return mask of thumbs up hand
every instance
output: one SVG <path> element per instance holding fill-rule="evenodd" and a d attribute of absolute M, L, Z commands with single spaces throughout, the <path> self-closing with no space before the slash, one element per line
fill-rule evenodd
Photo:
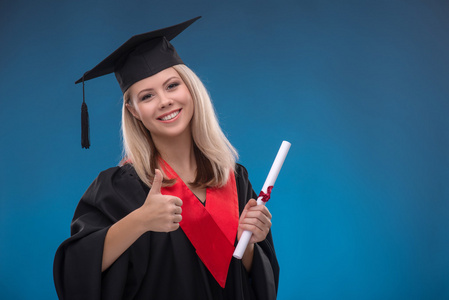
<path fill-rule="evenodd" d="M 161 189 L 163 177 L 160 170 L 156 169 L 152 187 L 143 205 L 139 209 L 143 225 L 146 231 L 163 232 L 168 232 L 173 231 L 179 228 L 179 223 L 182 219 L 181 212 L 182 214 L 182 201 L 180 198 L 173 196 L 161 194 Z"/>

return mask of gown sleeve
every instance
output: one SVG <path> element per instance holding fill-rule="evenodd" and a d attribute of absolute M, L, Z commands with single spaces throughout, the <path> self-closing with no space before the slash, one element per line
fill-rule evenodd
<path fill-rule="evenodd" d="M 127 180 L 121 168 L 117 167 L 101 172 L 82 197 L 76 209 L 71 226 L 71 236 L 61 244 L 56 253 L 54 263 L 54 282 L 59 299 L 67 300 L 74 299 L 94 300 L 99 299 L 121 299 L 125 291 L 125 287 L 129 282 L 127 275 L 129 250 L 125 252 L 116 262 L 113 268 L 102 274 L 101 270 L 103 250 L 105 237 L 110 226 L 142 204 L 122 200 L 122 193 L 115 191 L 124 189 L 129 193 L 135 193 L 143 189 L 132 185 L 134 181 Z M 110 297 L 104 297 L 108 295 L 115 295 Z"/>
<path fill-rule="evenodd" d="M 249 274 L 250 282 L 253 294 L 255 295 L 256 299 L 263 300 L 276 299 L 277 295 L 280 268 L 277 260 L 273 242 L 271 230 L 270 230 L 265 240 L 255 244 L 252 268 Z M 255 193 L 249 180 L 247 171 L 241 164 L 236 166 L 239 197 L 244 197 L 244 204 L 251 199 L 257 199 L 257 194 Z M 245 205 L 241 205 L 240 206 L 240 214 L 241 214 Z"/>

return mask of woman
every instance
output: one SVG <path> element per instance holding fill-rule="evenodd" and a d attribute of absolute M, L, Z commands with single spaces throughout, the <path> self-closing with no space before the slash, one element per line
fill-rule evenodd
<path fill-rule="evenodd" d="M 103 171 L 85 193 L 76 209 L 71 228 L 72 236 L 61 244 L 56 254 L 54 268 L 55 287 L 61 299 L 276 299 L 279 270 L 270 232 L 271 215 L 265 206 L 258 206 L 245 167 L 235 163 L 237 153 L 221 131 L 207 92 L 195 74 L 185 66 L 169 41 L 199 18 L 173 26 L 133 37 L 79 80 L 81 82 L 114 72 L 124 94 L 122 126 L 126 164 Z M 243 230 L 250 230 L 253 235 L 241 261 L 231 257 L 236 243 Z"/>

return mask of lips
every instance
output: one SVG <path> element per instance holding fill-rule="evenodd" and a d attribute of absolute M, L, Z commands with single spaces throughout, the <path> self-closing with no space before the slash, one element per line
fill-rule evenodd
<path fill-rule="evenodd" d="M 182 109 L 177 109 L 179 110 L 172 111 L 157 118 L 159 120 L 164 121 L 168 121 L 172 120 L 178 116 L 181 110 Z"/>

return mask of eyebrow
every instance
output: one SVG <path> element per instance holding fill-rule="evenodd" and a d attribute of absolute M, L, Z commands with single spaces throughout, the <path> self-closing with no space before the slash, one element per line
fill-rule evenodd
<path fill-rule="evenodd" d="M 147 88 L 149 89 L 144 89 L 137 93 L 137 96 L 139 99 L 142 93 L 154 90 L 153 88 Z M 177 76 L 173 76 L 169 78 L 162 84 L 164 86 L 169 82 L 174 79 L 181 79 Z"/>

